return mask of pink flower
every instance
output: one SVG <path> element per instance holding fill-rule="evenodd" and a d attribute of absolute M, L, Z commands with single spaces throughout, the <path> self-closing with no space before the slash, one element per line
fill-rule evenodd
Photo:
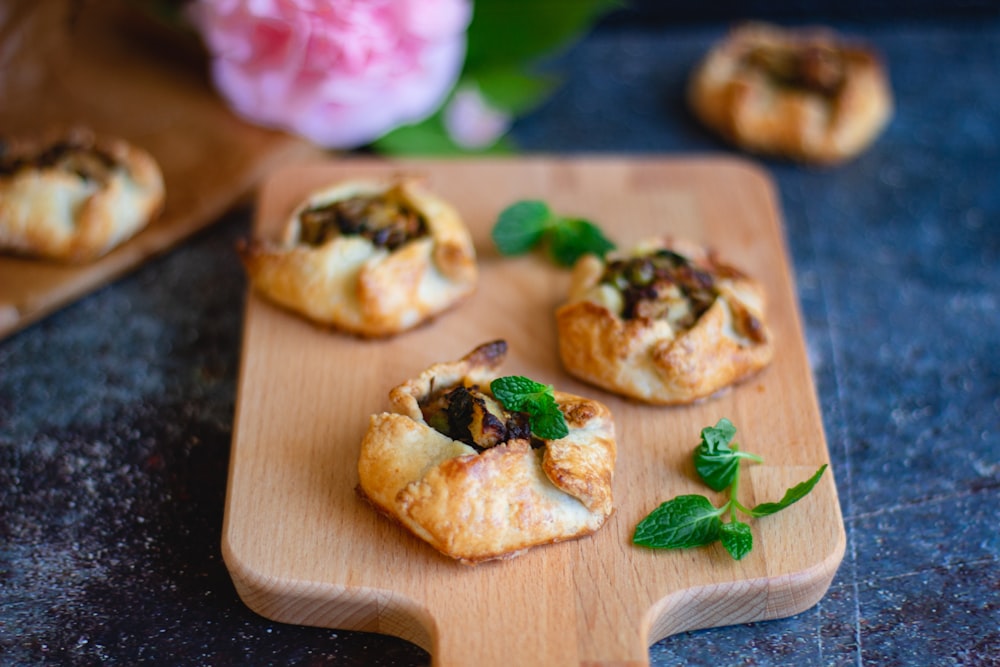
<path fill-rule="evenodd" d="M 467 149 L 478 149 L 487 147 L 493 144 L 510 129 L 512 121 L 511 116 L 491 106 L 481 93 L 478 87 L 473 84 L 460 86 L 444 111 L 444 124 L 449 135 L 456 144 Z"/>
<path fill-rule="evenodd" d="M 191 16 L 212 56 L 212 74 L 216 86 L 236 112 L 255 124 L 279 128 L 298 134 L 326 147 L 350 148 L 366 144 L 399 125 L 417 122 L 432 114 L 447 96 L 460 74 L 465 54 L 465 30 L 472 14 L 469 0 L 195 0 Z"/>

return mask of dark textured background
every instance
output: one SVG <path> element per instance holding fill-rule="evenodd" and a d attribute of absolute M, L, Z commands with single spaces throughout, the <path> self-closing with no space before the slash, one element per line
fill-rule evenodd
<path fill-rule="evenodd" d="M 662 26 L 676 26 L 684 24 L 707 24 L 755 19 L 764 19 L 783 22 L 824 21 L 846 21 L 870 23 L 898 20 L 902 18 L 938 22 L 951 19 L 990 18 L 1000 13 L 1000 0 L 714 0 L 710 2 L 692 2 L 688 0 L 618 0 L 619 8 L 606 17 L 606 22 L 656 24 Z"/>
<path fill-rule="evenodd" d="M 877 14 L 863 23 L 833 22 L 834 26 L 872 42 L 886 57 L 897 102 L 893 123 L 870 150 L 846 166 L 820 169 L 762 160 L 778 185 L 810 353 L 847 528 L 848 550 L 830 591 L 816 607 L 789 619 L 687 633 L 666 639 L 650 648 L 653 665 L 1000 665 L 1000 540 L 997 528 L 1000 480 L 1000 24 L 991 3 L 970 3 L 976 15 L 902 21 Z M 232 244 L 248 233 L 252 211 L 239 209 L 177 250 L 0 343 L 0 664 L 241 665 L 249 664 L 424 665 L 430 660 L 422 650 L 390 637 L 276 624 L 256 615 L 239 602 L 220 556 L 219 546 L 246 283 Z M 729 22 L 698 15 L 696 23 L 669 22 L 648 2 L 647 17 L 617 16 L 552 64 L 566 83 L 548 103 L 515 125 L 514 136 L 526 152 L 731 153 L 692 121 L 680 99 L 686 74 Z"/>

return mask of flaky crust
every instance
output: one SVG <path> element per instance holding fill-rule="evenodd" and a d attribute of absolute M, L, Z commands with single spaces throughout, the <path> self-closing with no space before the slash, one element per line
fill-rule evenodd
<path fill-rule="evenodd" d="M 687 257 L 699 267 L 714 276 L 718 295 L 690 329 L 675 330 L 666 320 L 641 317 L 624 319 L 612 298 L 606 298 L 609 287 L 600 284 L 606 263 L 591 254 L 581 258 L 574 267 L 568 302 L 557 309 L 556 316 L 560 357 L 567 372 L 584 381 L 618 394 L 652 404 L 688 404 L 705 398 L 756 373 L 767 365 L 773 357 L 773 341 L 764 319 L 765 298 L 762 287 L 755 281 L 720 261 L 708 250 L 692 244 L 666 239 L 651 239 L 640 245 L 635 252 L 640 253 L 659 248 L 667 248 Z"/>
<path fill-rule="evenodd" d="M 266 298 L 315 322 L 366 337 L 388 336 L 407 330 L 452 307 L 475 289 L 478 275 L 474 248 L 468 231 L 453 207 L 421 186 L 417 179 L 407 178 L 397 182 L 361 180 L 343 182 L 316 191 L 294 211 L 286 225 L 283 240 L 279 243 L 257 240 L 239 246 L 240 255 L 254 288 Z M 308 207 L 343 200 L 356 195 L 383 194 L 395 185 L 399 186 L 407 202 L 423 215 L 428 227 L 428 234 L 391 251 L 360 236 L 339 236 L 319 246 L 311 246 L 300 242 L 299 213 Z"/>
<path fill-rule="evenodd" d="M 893 100 L 884 67 L 876 54 L 866 47 L 847 43 L 832 31 L 820 28 L 793 30 L 757 23 L 739 26 L 710 51 L 694 72 L 689 82 L 688 101 L 693 112 L 706 126 L 743 149 L 753 152 L 776 155 L 804 162 L 835 163 L 851 158 L 866 148 L 882 130 L 892 116 Z M 807 48 L 824 49 L 840 58 L 843 68 L 843 83 L 827 94 L 793 86 L 781 85 L 752 59 L 753 52 L 799 52 Z"/>
<path fill-rule="evenodd" d="M 77 129 L 68 133 L 37 140 L 24 139 L 4 142 L 0 156 L 0 249 L 27 256 L 71 263 L 87 262 L 99 258 L 144 228 L 162 209 L 165 190 L 162 174 L 154 158 L 147 152 L 121 139 L 95 136 L 87 130 Z M 44 154 L 55 155 L 54 148 L 72 146 L 73 150 L 100 157 L 91 161 L 96 167 L 87 177 L 64 160 L 38 160 Z"/>
<path fill-rule="evenodd" d="M 554 393 L 571 432 L 563 439 L 546 441 L 544 447 L 533 449 L 528 439 L 512 440 L 479 453 L 470 446 L 441 434 L 425 422 L 419 404 L 436 389 L 465 383 L 488 387 L 505 355 L 506 343 L 498 341 L 481 346 L 459 361 L 436 364 L 390 392 L 392 411 L 373 415 L 362 443 L 359 461 L 359 492 L 380 511 L 391 517 L 444 554 L 467 564 L 516 556 L 530 547 L 575 538 L 595 532 L 612 512 L 612 482 L 616 453 L 613 419 L 609 410 L 598 402 L 558 391 Z"/>

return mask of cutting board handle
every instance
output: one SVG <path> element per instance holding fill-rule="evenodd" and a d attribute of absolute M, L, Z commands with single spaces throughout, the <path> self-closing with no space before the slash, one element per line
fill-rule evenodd
<path fill-rule="evenodd" d="M 431 651 L 433 667 L 507 667 L 511 665 L 549 667 L 648 667 L 649 646 L 639 630 L 644 625 L 637 619 L 621 617 L 611 622 L 593 623 L 595 610 L 579 610 L 574 592 L 568 588 L 556 592 L 550 584 L 539 582 L 537 593 L 538 605 L 513 607 L 501 604 L 480 607 L 481 614 L 470 614 L 467 603 L 442 609 L 432 614 L 435 620 Z M 560 603 L 554 603 L 551 594 L 566 593 Z"/>

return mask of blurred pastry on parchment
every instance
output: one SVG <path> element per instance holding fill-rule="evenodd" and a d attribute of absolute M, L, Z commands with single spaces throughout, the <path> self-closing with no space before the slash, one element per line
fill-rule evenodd
<path fill-rule="evenodd" d="M 28 256 L 70 263 L 83 263 L 99 258 L 143 229 L 162 210 L 165 194 L 164 181 L 159 165 L 147 151 L 119 138 L 101 137 L 86 129 L 76 128 L 44 140 L 20 138 L 0 140 L 0 250 Z"/>

